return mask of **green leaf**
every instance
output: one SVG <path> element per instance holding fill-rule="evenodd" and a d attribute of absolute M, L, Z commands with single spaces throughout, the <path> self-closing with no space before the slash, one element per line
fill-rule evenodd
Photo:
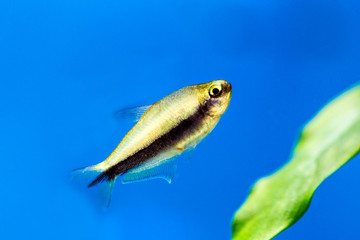
<path fill-rule="evenodd" d="M 330 175 L 356 155 L 360 149 L 360 84 L 335 99 L 326 106 L 307 124 L 303 130 L 293 153 L 291 160 L 283 167 L 272 175 L 263 178 L 257 181 L 243 205 L 236 213 L 233 220 L 233 240 L 238 240 L 257 239 L 264 240 L 272 238 L 299 220 L 308 208 L 313 194 L 317 187 Z"/>

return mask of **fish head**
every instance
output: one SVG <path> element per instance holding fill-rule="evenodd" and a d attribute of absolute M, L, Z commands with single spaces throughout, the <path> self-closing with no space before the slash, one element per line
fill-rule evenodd
<path fill-rule="evenodd" d="M 200 101 L 201 107 L 204 113 L 212 117 L 219 117 L 225 112 L 228 107 L 231 97 L 232 91 L 232 87 L 230 83 L 225 80 L 215 80 L 210 82 L 197 85 L 199 86 L 198 90 L 200 91 Z"/>

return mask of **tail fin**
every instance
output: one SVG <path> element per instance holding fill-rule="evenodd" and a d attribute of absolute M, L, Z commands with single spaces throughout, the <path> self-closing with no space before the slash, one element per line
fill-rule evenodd
<path fill-rule="evenodd" d="M 109 178 L 105 173 L 106 172 L 100 172 L 102 173 L 98 175 L 88 186 L 88 187 L 92 187 L 96 185 L 105 181 L 110 182 L 111 180 Z"/>
<path fill-rule="evenodd" d="M 72 172 L 74 178 L 81 179 L 88 181 L 95 178 L 87 187 L 91 187 L 99 183 L 106 181 L 105 183 L 100 185 L 101 200 L 102 199 L 103 199 L 105 203 L 105 205 L 107 208 L 110 204 L 111 199 L 112 191 L 116 178 L 112 179 L 108 179 L 104 174 L 104 170 L 99 169 L 96 165 L 94 166 L 87 167 L 76 169 L 75 168 Z"/>

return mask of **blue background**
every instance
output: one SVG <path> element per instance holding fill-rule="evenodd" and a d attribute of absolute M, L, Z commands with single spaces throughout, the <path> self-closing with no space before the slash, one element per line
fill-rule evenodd
<path fill-rule="evenodd" d="M 230 239 L 231 217 L 246 197 L 249 188 L 256 179 L 275 170 L 287 161 L 300 128 L 330 99 L 360 80 L 360 2 L 356 0 L 293 0 L 283 1 L 273 0 L 211 1 L 207 0 L 157 1 L 134 0 L 128 1 L 103 0 L 99 1 L 47 1 L 43 0 L 25 1 L 1 0 L 0 5 L 0 148 L 1 164 L 0 235 L 4 239 Z M 219 78 L 227 79 L 233 86 L 233 97 L 229 108 L 211 135 L 200 144 L 188 161 L 185 156 L 179 164 L 178 175 L 171 185 L 161 180 L 126 185 L 116 184 L 111 205 L 108 211 L 103 212 L 95 202 L 95 193 L 73 182 L 70 173 L 73 168 L 91 165 L 104 160 L 116 146 L 132 124 L 114 121 L 113 114 L 119 108 L 151 103 L 182 86 L 210 81 Z M 325 181 L 316 192 L 309 210 L 299 222 L 275 239 L 358 239 L 360 160 L 358 156 Z"/>

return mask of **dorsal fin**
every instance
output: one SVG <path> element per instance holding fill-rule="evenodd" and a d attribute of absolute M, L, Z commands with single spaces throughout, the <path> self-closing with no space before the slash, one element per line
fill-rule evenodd
<path fill-rule="evenodd" d="M 147 110 L 151 105 L 143 105 L 141 106 L 127 108 L 116 111 L 114 115 L 116 119 L 121 120 L 125 119 L 137 122 L 141 117 Z"/>

